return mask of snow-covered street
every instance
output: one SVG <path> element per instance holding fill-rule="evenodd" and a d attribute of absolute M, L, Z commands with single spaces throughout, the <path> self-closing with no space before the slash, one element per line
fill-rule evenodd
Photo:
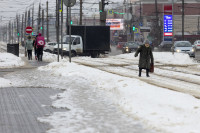
<path fill-rule="evenodd" d="M 138 58 L 134 58 L 134 53 L 99 58 L 81 57 L 76 57 L 72 58 L 72 63 L 69 62 L 67 57 L 57 62 L 57 56 L 49 53 L 44 53 L 44 61 L 49 63 L 40 64 L 36 60 L 28 61 L 22 53 L 19 57 L 2 52 L 0 58 L 0 68 L 20 68 L 20 70 L 6 74 L 0 77 L 0 88 L 11 87 L 28 87 L 51 88 L 61 90 L 64 92 L 50 97 L 54 101 L 51 106 L 58 108 L 67 109 L 63 112 L 55 112 L 48 116 L 40 117 L 36 118 L 41 122 L 48 123 L 53 127 L 46 132 L 57 133 L 70 133 L 74 132 L 81 133 L 128 133 L 152 133 L 156 132 L 161 133 L 198 133 L 200 129 L 199 119 L 200 115 L 200 102 L 198 98 L 200 97 L 200 64 L 185 54 L 176 53 L 173 55 L 167 52 L 154 52 L 155 68 L 155 72 L 150 74 L 150 78 L 146 78 L 144 70 L 141 77 L 138 77 Z"/>

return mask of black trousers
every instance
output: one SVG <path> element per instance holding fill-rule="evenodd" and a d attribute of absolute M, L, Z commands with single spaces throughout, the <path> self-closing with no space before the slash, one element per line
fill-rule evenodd
<path fill-rule="evenodd" d="M 27 50 L 28 56 L 28 60 L 32 60 L 32 50 Z"/>
<path fill-rule="evenodd" d="M 34 47 L 34 51 L 35 57 L 37 55 L 37 51 L 36 47 Z"/>
<path fill-rule="evenodd" d="M 37 57 L 38 61 L 42 61 L 43 51 L 43 47 L 41 48 L 37 48 Z"/>

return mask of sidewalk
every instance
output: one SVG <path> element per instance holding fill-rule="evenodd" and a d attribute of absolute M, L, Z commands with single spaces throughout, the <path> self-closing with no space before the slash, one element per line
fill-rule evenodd
<path fill-rule="evenodd" d="M 22 87 L 21 88 L 17 87 L 9 88 L 0 88 L 0 132 L 3 133 L 43 133 L 47 130 L 51 128 L 49 124 L 45 124 L 38 121 L 37 118 L 40 117 L 48 116 L 54 112 L 61 111 L 63 110 L 59 109 L 56 109 L 51 107 L 52 101 L 49 96 L 55 95 L 63 91 L 49 88 L 35 87 L 37 86 L 30 87 L 26 87 L 26 85 Z M 18 68 L 4 68 L 0 69 L 0 77 L 7 77 L 7 74 L 8 75 L 16 79 L 26 78 L 30 78 L 30 75 L 27 75 L 30 71 L 29 70 L 33 71 L 39 66 L 43 66 L 47 64 L 48 63 L 42 62 L 37 62 L 36 60 L 28 61 L 26 57 L 22 57 L 23 61 L 27 63 L 23 66 Z M 17 75 L 22 75 L 18 78 Z M 27 76 L 28 77 L 24 77 L 26 74 Z"/>
<path fill-rule="evenodd" d="M 49 115 L 53 112 L 57 110 L 55 109 L 54 109 L 50 106 L 52 101 L 49 97 L 59 92 L 61 92 L 60 91 L 47 88 L 1 88 L 0 91 L 0 131 L 3 133 L 44 133 L 47 129 L 51 128 L 46 124 L 44 124 L 37 121 L 37 118 L 40 117 Z"/>

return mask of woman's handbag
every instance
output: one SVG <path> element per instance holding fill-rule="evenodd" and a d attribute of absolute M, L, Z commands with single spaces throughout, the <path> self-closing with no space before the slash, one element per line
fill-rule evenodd
<path fill-rule="evenodd" d="M 151 63 L 150 68 L 150 72 L 153 73 L 154 71 L 154 65 L 155 64 Z"/>

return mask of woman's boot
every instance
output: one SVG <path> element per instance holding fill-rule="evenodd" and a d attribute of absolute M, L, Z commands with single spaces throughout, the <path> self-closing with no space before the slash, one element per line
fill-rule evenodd
<path fill-rule="evenodd" d="M 137 76 L 141 77 L 141 74 L 142 70 L 143 69 L 139 68 L 139 75 Z"/>
<path fill-rule="evenodd" d="M 146 69 L 146 76 L 149 77 L 150 77 L 149 74 L 149 69 Z"/>

